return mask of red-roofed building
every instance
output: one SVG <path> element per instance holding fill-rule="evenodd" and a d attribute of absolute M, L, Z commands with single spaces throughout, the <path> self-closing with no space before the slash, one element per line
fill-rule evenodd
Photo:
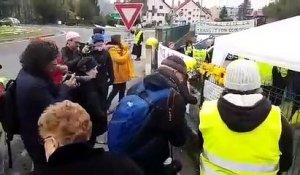
<path fill-rule="evenodd" d="M 200 20 L 200 14 L 201 16 L 201 20 L 204 21 L 212 21 L 212 16 L 210 10 L 206 8 L 200 6 L 200 4 L 195 2 L 194 0 L 186 0 L 177 7 L 176 12 L 175 23 L 182 24 L 189 24 L 187 23 L 194 24 L 201 21 Z"/>

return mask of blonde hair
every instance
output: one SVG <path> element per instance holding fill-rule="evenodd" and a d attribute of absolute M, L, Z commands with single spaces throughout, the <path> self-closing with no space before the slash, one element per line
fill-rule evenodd
<path fill-rule="evenodd" d="M 66 101 L 60 102 L 49 106 L 43 113 L 39 119 L 38 124 L 39 132 L 41 137 L 44 138 L 51 136 L 58 140 L 61 144 L 65 145 L 73 143 L 83 142 L 87 141 L 90 137 L 92 129 L 92 125 L 89 114 L 78 104 L 67 100 Z"/>

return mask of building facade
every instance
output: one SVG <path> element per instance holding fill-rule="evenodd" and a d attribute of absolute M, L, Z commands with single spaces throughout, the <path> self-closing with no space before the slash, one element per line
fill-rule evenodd
<path fill-rule="evenodd" d="M 143 25 L 150 24 L 156 25 L 157 26 L 161 26 L 167 24 L 167 18 L 168 20 L 170 13 L 171 15 L 171 10 L 172 8 L 163 0 L 148 0 L 147 3 L 147 10 L 143 12 L 142 17 L 142 21 Z"/>
<path fill-rule="evenodd" d="M 212 17 L 212 20 L 215 21 L 219 19 L 221 10 L 222 10 L 222 8 L 217 6 L 214 6 L 209 9 L 211 13 Z"/>
<path fill-rule="evenodd" d="M 228 17 L 234 20 L 234 21 L 238 20 L 238 18 L 239 8 L 233 7 L 226 7 Z"/>
<path fill-rule="evenodd" d="M 201 21 L 212 21 L 212 16 L 208 9 L 201 7 L 200 4 L 192 0 L 186 0 L 186 1 L 179 5 L 179 6 L 175 11 L 176 16 L 175 19 L 175 24 L 194 24 Z"/>

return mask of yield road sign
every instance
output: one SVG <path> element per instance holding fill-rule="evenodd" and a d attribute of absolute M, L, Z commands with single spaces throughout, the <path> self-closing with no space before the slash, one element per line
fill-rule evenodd
<path fill-rule="evenodd" d="M 119 3 L 115 5 L 115 6 L 124 24 L 128 30 L 130 30 L 134 24 L 138 17 L 143 7 L 143 3 Z"/>

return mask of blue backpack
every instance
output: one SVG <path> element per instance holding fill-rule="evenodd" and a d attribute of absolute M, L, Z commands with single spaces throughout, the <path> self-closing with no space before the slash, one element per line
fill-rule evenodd
<path fill-rule="evenodd" d="M 141 82 L 135 86 L 133 91 L 121 100 L 118 105 L 108 126 L 108 147 L 110 151 L 118 153 L 126 153 L 126 150 L 130 144 L 134 141 L 137 135 L 143 128 L 147 123 L 150 118 L 153 109 L 159 108 L 160 104 L 166 102 L 171 95 L 172 89 L 168 88 L 156 91 L 152 91 L 145 89 L 144 84 Z"/>

